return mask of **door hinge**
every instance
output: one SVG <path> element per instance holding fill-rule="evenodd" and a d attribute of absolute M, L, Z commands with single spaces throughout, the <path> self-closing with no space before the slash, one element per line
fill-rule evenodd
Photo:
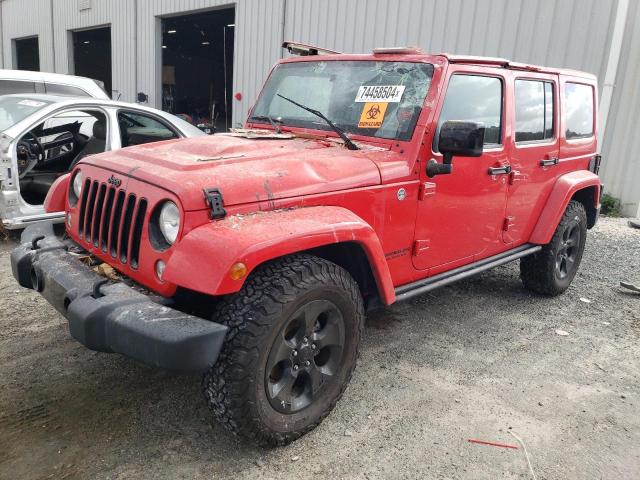
<path fill-rule="evenodd" d="M 436 191 L 436 184 L 431 182 L 424 182 L 424 183 L 420 185 L 418 200 L 423 200 L 428 197 L 435 195 Z"/>
<path fill-rule="evenodd" d="M 506 216 L 503 223 L 503 230 L 505 231 L 509 231 L 515 224 L 514 219 L 515 221 L 515 217 L 511 216 Z"/>
<path fill-rule="evenodd" d="M 415 240 L 413 248 L 413 254 L 414 256 L 418 256 L 426 252 L 429 248 L 430 240 L 426 239 L 427 240 Z"/>

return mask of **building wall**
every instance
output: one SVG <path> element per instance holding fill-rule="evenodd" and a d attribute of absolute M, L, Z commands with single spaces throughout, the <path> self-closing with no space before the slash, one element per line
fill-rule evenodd
<path fill-rule="evenodd" d="M 94 0 L 90 2 L 91 8 L 80 10 L 81 1 L 75 0 L 54 0 L 54 21 L 55 29 L 54 36 L 56 56 L 55 61 L 55 71 L 61 73 L 73 73 L 73 48 L 72 31 L 102 26 L 111 28 L 112 50 L 112 79 L 113 99 L 121 95 L 121 100 L 128 101 L 134 101 L 136 92 L 135 69 L 136 65 L 135 52 L 135 2 L 130 0 Z"/>
<path fill-rule="evenodd" d="M 626 21 L 626 26 L 622 43 L 622 50 L 613 92 L 613 98 L 602 149 L 604 167 L 601 176 L 606 190 L 622 200 L 625 215 L 640 217 L 640 153 L 640 93 L 640 2 L 631 0 Z"/>
<path fill-rule="evenodd" d="M 13 0 L 2 2 L 2 21 L 1 30 L 3 55 L 4 63 L 3 68 L 13 68 L 15 61 L 12 40 L 33 36 L 38 36 L 40 69 L 43 71 L 54 72 L 54 55 L 52 29 L 51 0 Z"/>
<path fill-rule="evenodd" d="M 2 19 L 0 26 L 0 44 L 5 69 L 12 66 L 12 39 L 39 34 L 41 70 L 71 73 L 70 30 L 109 25 L 112 30 L 113 87 L 123 100 L 135 101 L 137 91 L 146 93 L 152 106 L 160 107 L 161 36 L 160 17 L 236 5 L 234 76 L 233 92 L 241 92 L 242 100 L 233 100 L 233 125 L 243 122 L 270 68 L 283 54 L 280 44 L 283 39 L 297 40 L 347 52 L 367 52 L 382 46 L 417 45 L 428 51 L 505 57 L 516 61 L 583 70 L 597 74 L 602 88 L 609 60 L 618 2 L 629 2 L 629 7 L 606 132 L 601 147 L 603 155 L 602 177 L 609 192 L 622 198 L 627 214 L 636 214 L 640 200 L 640 164 L 630 153 L 640 148 L 640 95 L 636 87 L 640 64 L 640 6 L 638 0 L 238 0 L 234 3 L 227 0 L 52 0 L 0 0 Z M 89 2 L 90 10 L 80 10 L 80 4 Z M 52 33 L 51 4 L 54 8 Z"/>
<path fill-rule="evenodd" d="M 144 61 L 138 62 L 138 90 L 149 94 L 149 103 L 157 107 L 161 106 L 160 74 L 161 62 L 161 33 L 160 28 L 162 16 L 166 16 L 215 8 L 236 7 L 234 58 L 234 79 L 232 91 L 242 93 L 242 101 L 233 100 L 233 125 L 242 124 L 269 69 L 280 57 L 280 45 L 282 36 L 283 0 L 239 0 L 235 3 L 222 0 L 138 0 L 138 56 Z"/>

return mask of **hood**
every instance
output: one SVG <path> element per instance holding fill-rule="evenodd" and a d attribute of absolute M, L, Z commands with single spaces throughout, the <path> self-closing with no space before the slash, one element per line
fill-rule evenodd
<path fill-rule="evenodd" d="M 381 184 L 380 172 L 374 161 L 392 153 L 387 149 L 364 145 L 361 150 L 350 151 L 333 141 L 312 139 L 249 139 L 227 133 L 210 136 L 161 142 L 132 147 L 90 156 L 80 162 L 97 166 L 159 186 L 176 194 L 185 210 L 200 210 L 205 208 L 203 188 L 220 188 L 226 206 L 329 192 Z"/>

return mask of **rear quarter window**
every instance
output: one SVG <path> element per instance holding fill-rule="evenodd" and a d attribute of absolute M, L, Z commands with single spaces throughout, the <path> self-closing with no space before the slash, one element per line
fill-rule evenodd
<path fill-rule="evenodd" d="M 85 97 L 89 97 L 90 95 L 82 89 L 73 86 L 51 83 L 46 83 L 46 91 L 48 94 L 59 95 L 63 95 Z"/>
<path fill-rule="evenodd" d="M 566 118 L 566 129 L 565 134 L 567 139 L 573 139 L 588 138 L 592 136 L 594 132 L 594 103 L 593 87 L 589 85 L 567 82 L 565 85 L 564 94 Z"/>

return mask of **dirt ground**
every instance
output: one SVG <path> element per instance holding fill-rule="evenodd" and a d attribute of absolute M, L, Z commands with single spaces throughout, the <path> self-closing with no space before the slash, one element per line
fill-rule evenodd
<path fill-rule="evenodd" d="M 525 442 L 537 479 L 640 479 L 640 295 L 625 292 L 616 285 L 625 278 L 640 283 L 640 230 L 630 229 L 622 219 L 603 219 L 591 233 L 580 272 L 568 292 L 553 300 L 529 294 L 522 288 L 515 263 L 369 316 L 359 364 L 350 387 L 337 407 L 319 428 L 288 447 L 269 450 L 249 446 L 213 424 L 200 393 L 198 376 L 172 374 L 144 367 L 119 356 L 90 352 L 69 336 L 65 320 L 34 292 L 21 289 L 11 277 L 8 254 L 14 242 L 0 242 L 0 478 L 252 478 L 414 478 L 525 479 L 530 477 L 523 449 L 509 449 L 468 443 L 471 438 L 518 445 L 510 430 Z"/>

